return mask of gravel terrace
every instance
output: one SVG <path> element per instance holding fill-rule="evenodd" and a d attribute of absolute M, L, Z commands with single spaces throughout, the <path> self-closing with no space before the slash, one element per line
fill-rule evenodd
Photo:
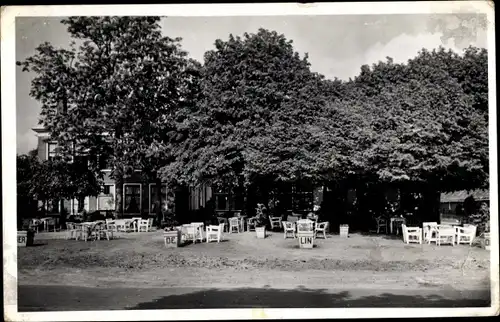
<path fill-rule="evenodd" d="M 396 239 L 386 236 L 370 236 L 353 234 L 347 239 L 332 234 L 327 240 L 315 239 L 315 249 L 299 249 L 297 240 L 283 238 L 283 233 L 273 233 L 265 239 L 256 239 L 255 233 L 225 234 L 225 241 L 218 243 L 205 243 L 189 244 L 179 248 L 165 248 L 161 232 L 150 232 L 109 240 L 94 241 L 46 240 L 36 238 L 36 247 L 18 248 L 18 280 L 20 285 L 48 285 L 146 287 L 181 286 L 240 287 L 244 286 L 261 287 L 331 287 L 355 288 L 361 285 L 365 288 L 448 287 L 455 289 L 489 289 L 489 251 L 468 245 L 448 246 L 404 244 L 400 238 Z"/>

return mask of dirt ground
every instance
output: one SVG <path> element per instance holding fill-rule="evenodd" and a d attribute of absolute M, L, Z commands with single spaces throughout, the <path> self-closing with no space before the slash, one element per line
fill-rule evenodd
<path fill-rule="evenodd" d="M 327 240 L 315 239 L 316 248 L 310 249 L 299 249 L 297 239 L 284 239 L 282 233 L 272 233 L 265 239 L 257 239 L 254 232 L 224 235 L 225 240 L 220 243 L 197 243 L 178 248 L 164 248 L 162 232 L 151 232 L 110 240 L 93 241 L 47 240 L 36 239 L 37 246 L 18 249 L 18 284 L 23 285 L 57 285 L 103 287 L 201 287 L 273 287 L 288 288 L 303 287 L 314 288 L 337 287 L 346 288 L 383 288 L 399 289 L 410 288 L 479 289 L 489 289 L 489 252 L 479 247 L 417 244 L 404 245 L 401 236 L 396 239 L 384 235 L 374 236 L 354 234 L 347 239 L 333 234 Z"/>

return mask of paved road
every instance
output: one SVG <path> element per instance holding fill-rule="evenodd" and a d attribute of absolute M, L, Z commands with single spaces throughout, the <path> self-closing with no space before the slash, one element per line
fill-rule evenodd
<path fill-rule="evenodd" d="M 18 306 L 20 312 L 39 311 L 89 310 L 158 309 L 219 308 L 242 308 L 259 307 L 290 308 L 324 308 L 397 307 L 478 307 L 490 305 L 489 290 L 482 290 L 460 291 L 449 289 L 388 290 L 370 289 L 333 290 L 297 288 L 293 289 L 258 288 L 240 288 L 224 289 L 202 288 L 95 288 L 91 288 L 71 286 L 58 286 L 20 285 L 18 289 Z"/>

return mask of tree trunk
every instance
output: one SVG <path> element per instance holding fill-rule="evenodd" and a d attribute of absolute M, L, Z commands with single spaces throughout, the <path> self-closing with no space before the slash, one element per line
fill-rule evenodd
<path fill-rule="evenodd" d="M 423 221 L 437 222 L 440 223 L 440 213 L 439 209 L 440 197 L 440 192 L 431 187 L 427 186 L 423 192 L 423 204 L 425 208 L 423 210 L 424 216 Z"/>
<path fill-rule="evenodd" d="M 115 217 L 118 218 L 122 218 L 123 216 L 123 175 L 120 173 L 115 176 L 115 195 L 116 193 L 115 200 Z"/>
<path fill-rule="evenodd" d="M 77 201 L 78 199 L 78 210 L 76 210 L 80 213 L 84 210 L 85 196 L 78 196 Z"/>
<path fill-rule="evenodd" d="M 60 217 L 59 224 L 61 229 L 65 229 L 66 227 L 66 214 L 67 216 L 66 210 L 64 206 L 64 199 L 62 199 L 59 201 L 61 206 L 60 207 Z"/>

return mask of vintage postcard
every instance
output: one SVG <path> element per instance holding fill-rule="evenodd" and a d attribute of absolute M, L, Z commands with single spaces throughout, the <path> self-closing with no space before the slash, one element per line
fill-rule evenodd
<path fill-rule="evenodd" d="M 173 320 L 313 318 L 497 316 L 499 300 L 497 144 L 494 9 L 492 1 L 432 2 L 309 3 L 61 6 L 4 6 L 1 11 L 3 228 L 5 320 L 13 321 Z"/>

